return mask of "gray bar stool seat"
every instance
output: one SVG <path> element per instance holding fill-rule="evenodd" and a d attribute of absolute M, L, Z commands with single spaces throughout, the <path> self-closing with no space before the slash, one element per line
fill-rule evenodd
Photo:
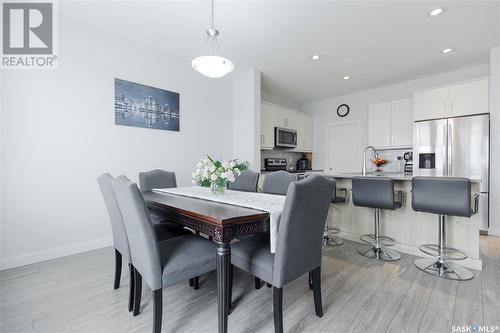
<path fill-rule="evenodd" d="M 387 261 L 400 260 L 400 254 L 392 249 L 387 248 L 387 246 L 393 245 L 394 241 L 388 237 L 380 235 L 380 210 L 385 209 L 394 210 L 401 207 L 403 203 L 402 191 L 394 192 L 394 180 L 390 178 L 377 176 L 365 176 L 363 177 L 353 177 L 352 182 L 352 199 L 355 206 L 374 208 L 375 218 L 375 230 L 373 235 L 370 234 L 361 236 L 361 240 L 369 244 L 358 247 L 358 253 L 371 259 Z"/>
<path fill-rule="evenodd" d="M 469 217 L 477 213 L 479 196 L 477 193 L 474 197 L 474 209 L 471 208 L 471 183 L 469 179 L 463 178 L 441 177 L 413 177 L 412 182 L 412 208 L 417 211 L 438 214 L 438 244 L 425 244 L 420 246 L 420 250 L 426 254 L 434 256 L 436 258 L 428 259 L 419 259 L 415 261 L 416 267 L 432 275 L 443 278 L 455 280 L 469 280 L 473 278 L 473 273 L 462 267 L 449 263 L 448 260 L 462 260 L 468 258 L 465 254 L 457 249 L 446 246 L 446 216 L 454 216 Z"/>

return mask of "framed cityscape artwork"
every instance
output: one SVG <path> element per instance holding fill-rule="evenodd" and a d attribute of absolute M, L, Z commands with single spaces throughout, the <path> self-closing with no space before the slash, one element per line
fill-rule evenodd
<path fill-rule="evenodd" d="M 180 115 L 179 105 L 180 95 L 177 93 L 136 83 L 115 78 L 115 124 L 119 125 L 139 127 L 157 129 L 175 131 L 179 131 Z"/>

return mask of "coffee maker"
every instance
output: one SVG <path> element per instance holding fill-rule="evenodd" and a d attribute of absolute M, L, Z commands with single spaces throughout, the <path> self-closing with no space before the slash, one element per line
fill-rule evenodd
<path fill-rule="evenodd" d="M 297 160 L 296 166 L 298 171 L 308 170 L 312 169 L 311 168 L 310 160 L 306 157 L 305 153 L 304 155 L 303 153 L 301 158 Z"/>
<path fill-rule="evenodd" d="M 404 166 L 404 172 L 407 173 L 412 173 L 413 171 L 413 152 L 408 152 L 404 153 L 403 157 L 406 162 Z"/>

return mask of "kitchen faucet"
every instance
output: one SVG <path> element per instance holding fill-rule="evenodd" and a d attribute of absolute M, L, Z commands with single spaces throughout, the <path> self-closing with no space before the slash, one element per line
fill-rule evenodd
<path fill-rule="evenodd" d="M 366 154 L 369 149 L 372 149 L 373 151 L 374 157 L 375 159 L 378 158 L 378 153 L 374 146 L 368 146 L 364 149 L 363 156 L 363 163 L 362 172 L 362 176 L 366 176 L 367 175 L 366 158 Z"/>

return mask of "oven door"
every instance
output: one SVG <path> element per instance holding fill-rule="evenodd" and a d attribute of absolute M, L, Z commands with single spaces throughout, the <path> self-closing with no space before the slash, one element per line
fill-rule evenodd
<path fill-rule="evenodd" d="M 295 148 L 297 144 L 297 133 L 295 130 L 277 127 L 275 127 L 275 147 L 282 148 Z"/>

